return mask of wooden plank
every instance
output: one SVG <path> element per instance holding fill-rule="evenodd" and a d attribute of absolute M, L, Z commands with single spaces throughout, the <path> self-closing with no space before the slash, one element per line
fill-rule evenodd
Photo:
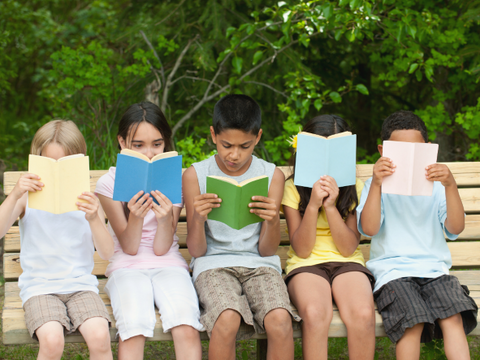
<path fill-rule="evenodd" d="M 452 163 L 445 163 L 450 169 L 455 178 L 458 185 L 462 187 L 471 186 L 480 186 L 480 162 L 454 162 Z M 17 171 L 13 172 L 4 172 L 4 186 L 5 194 L 9 194 L 20 176 L 26 172 L 24 171 Z M 357 176 L 364 181 L 372 176 L 373 168 L 373 164 L 357 164 Z M 95 184 L 100 177 L 109 170 L 91 170 L 90 172 L 91 190 L 95 189 Z M 282 170 L 287 178 L 291 173 L 291 168 L 287 166 L 282 166 L 278 168 Z"/>
<path fill-rule="evenodd" d="M 453 267 L 480 267 L 480 241 L 473 242 L 453 242 L 447 243 L 452 254 L 452 259 Z M 4 253 L 4 278 L 8 281 L 13 281 L 18 279 L 22 272 L 20 264 L 20 253 Z M 97 252 L 94 253 L 94 267 L 92 274 L 99 276 L 104 276 L 108 261 L 102 260 L 99 256 Z M 284 269 L 288 258 L 287 254 L 289 247 L 287 246 L 280 246 L 277 250 L 276 254 L 280 257 L 282 269 Z M 370 253 L 370 244 L 361 244 L 360 247 L 366 261 L 368 261 Z M 180 249 L 180 252 L 187 262 L 190 263 L 191 257 L 187 249 Z"/>

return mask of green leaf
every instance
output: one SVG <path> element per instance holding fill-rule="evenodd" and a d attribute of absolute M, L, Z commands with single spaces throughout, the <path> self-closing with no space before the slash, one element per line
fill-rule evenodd
<path fill-rule="evenodd" d="M 341 95 L 336 92 L 330 92 L 330 94 L 329 95 L 333 102 L 338 103 L 340 103 L 342 100 Z"/>
<path fill-rule="evenodd" d="M 323 7 L 322 9 L 324 17 L 327 19 L 329 19 L 333 14 L 333 7 L 330 3 L 326 3 Z"/>
<path fill-rule="evenodd" d="M 339 5 L 339 6 L 343 7 L 347 5 L 347 3 L 348 5 L 350 0 L 340 0 Z"/>
<path fill-rule="evenodd" d="M 310 99 L 306 99 L 302 101 L 302 107 L 307 111 L 309 110 L 310 104 L 311 103 Z"/>
<path fill-rule="evenodd" d="M 430 66 L 425 66 L 425 74 L 427 78 L 430 82 L 433 82 L 432 78 L 431 78 L 434 72 L 434 69 Z"/>
<path fill-rule="evenodd" d="M 419 65 L 417 64 L 419 63 L 413 63 L 412 65 L 411 63 L 409 70 L 409 74 L 411 74 L 416 71 Z"/>
<path fill-rule="evenodd" d="M 417 71 L 415 73 L 417 80 L 417 81 L 421 81 L 422 79 L 422 73 L 419 68 L 418 70 L 417 68 Z"/>
<path fill-rule="evenodd" d="M 226 34 L 226 38 L 229 38 L 232 33 L 237 30 L 235 27 L 229 27 L 228 29 L 227 27 Z"/>
<path fill-rule="evenodd" d="M 365 95 L 369 95 L 369 91 L 368 91 L 367 87 L 362 84 L 357 84 L 356 86 L 356 90 L 360 92 L 361 94 Z"/>
<path fill-rule="evenodd" d="M 406 30 L 409 35 L 411 35 L 414 40 L 415 38 L 415 37 L 417 30 L 414 26 L 406 25 Z"/>
<path fill-rule="evenodd" d="M 351 0 L 350 3 L 350 7 L 353 9 L 357 9 L 362 4 L 363 0 Z"/>
<path fill-rule="evenodd" d="M 317 99 L 316 101 L 315 99 L 314 106 L 317 110 L 318 111 L 323 107 L 323 103 L 322 99 Z"/>
<path fill-rule="evenodd" d="M 243 59 L 239 57 L 235 56 L 232 60 L 232 64 L 235 73 L 240 74 L 242 69 L 243 61 Z"/>
<path fill-rule="evenodd" d="M 255 53 L 253 57 L 253 61 L 252 64 L 255 65 L 256 65 L 256 64 L 263 56 L 263 51 L 260 51 L 260 50 L 256 52 Z"/>

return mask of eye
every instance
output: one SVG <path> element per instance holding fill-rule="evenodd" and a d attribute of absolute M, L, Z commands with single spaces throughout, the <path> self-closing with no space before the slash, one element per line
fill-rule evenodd
<path fill-rule="evenodd" d="M 251 146 L 249 145 L 245 145 L 240 147 L 242 147 L 242 149 L 247 149 Z"/>
<path fill-rule="evenodd" d="M 137 149 L 141 148 L 142 145 L 140 144 L 134 144 L 133 147 Z"/>
<path fill-rule="evenodd" d="M 164 144 L 162 143 L 157 143 L 153 145 L 156 147 L 160 147 Z"/>
<path fill-rule="evenodd" d="M 223 147 L 228 149 L 231 148 L 231 145 L 227 145 L 223 144 Z"/>

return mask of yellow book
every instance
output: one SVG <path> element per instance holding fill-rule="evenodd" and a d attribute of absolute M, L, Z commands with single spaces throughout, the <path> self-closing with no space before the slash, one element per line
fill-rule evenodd
<path fill-rule="evenodd" d="M 56 214 L 60 214 L 79 210 L 75 202 L 83 201 L 77 198 L 83 192 L 90 191 L 89 158 L 81 154 L 76 154 L 61 158 L 57 160 L 47 157 L 35 155 L 29 155 L 29 162 L 28 171 L 33 174 L 38 175 L 44 186 L 41 191 L 33 192 L 28 192 L 28 204 L 29 208 L 41 210 Z"/>

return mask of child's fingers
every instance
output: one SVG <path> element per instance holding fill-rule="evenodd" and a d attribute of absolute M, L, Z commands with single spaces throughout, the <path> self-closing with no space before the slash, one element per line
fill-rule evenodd
<path fill-rule="evenodd" d="M 217 199 L 219 195 L 210 193 L 206 193 L 204 194 L 198 195 L 194 197 L 194 201 L 199 201 L 206 200 Z"/>
<path fill-rule="evenodd" d="M 129 205 L 134 205 L 142 195 L 143 194 L 143 190 L 140 191 L 132 197 L 133 198 L 129 201 Z M 145 198 L 145 195 L 149 195 L 147 194 L 144 195 Z"/>

